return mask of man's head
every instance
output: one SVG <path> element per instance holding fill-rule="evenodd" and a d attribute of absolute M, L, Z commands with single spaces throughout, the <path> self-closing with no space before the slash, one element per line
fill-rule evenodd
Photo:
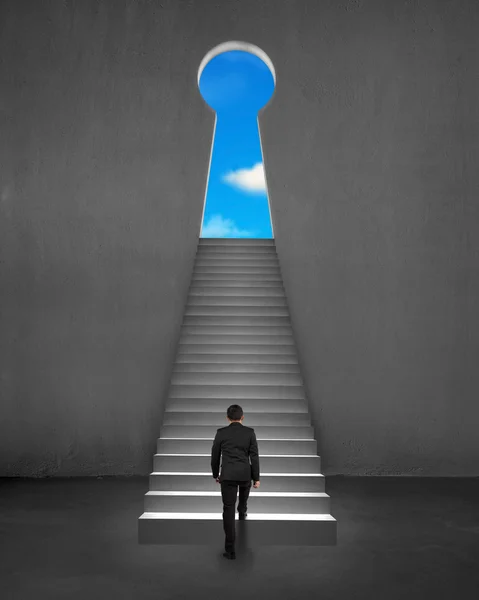
<path fill-rule="evenodd" d="M 227 413 L 227 417 L 230 422 L 242 422 L 244 415 L 241 406 L 237 405 L 232 405 L 228 408 Z"/>

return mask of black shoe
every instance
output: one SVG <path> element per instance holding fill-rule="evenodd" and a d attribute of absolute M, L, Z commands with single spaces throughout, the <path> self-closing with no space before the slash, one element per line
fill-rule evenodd
<path fill-rule="evenodd" d="M 245 519 L 247 515 L 247 513 L 239 513 L 239 520 L 245 520 Z"/>
<path fill-rule="evenodd" d="M 226 558 L 230 560 L 232 560 L 236 559 L 236 557 L 235 552 L 224 552 L 223 555 Z"/>

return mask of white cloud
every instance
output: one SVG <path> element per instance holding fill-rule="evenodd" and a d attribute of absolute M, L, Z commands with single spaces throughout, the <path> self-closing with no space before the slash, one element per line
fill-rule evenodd
<path fill-rule="evenodd" d="M 241 238 L 254 237 L 253 232 L 245 230 L 241 230 L 237 228 L 233 220 L 224 218 L 220 215 L 215 215 L 210 218 L 208 222 L 203 224 L 201 235 L 201 237 L 214 238 L 221 238 L 236 237 Z"/>
<path fill-rule="evenodd" d="M 256 194 L 266 193 L 266 183 L 263 163 L 257 163 L 251 168 L 239 169 L 235 171 L 231 171 L 223 176 L 223 181 L 245 192 Z"/>

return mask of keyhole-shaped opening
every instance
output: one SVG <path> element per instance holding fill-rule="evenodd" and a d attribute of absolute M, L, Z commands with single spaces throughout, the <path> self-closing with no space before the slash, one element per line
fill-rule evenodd
<path fill-rule="evenodd" d="M 272 97 L 275 87 L 275 70 L 269 57 L 258 47 L 242 42 L 228 42 L 213 48 L 204 58 L 198 71 L 198 84 L 200 92 L 206 102 L 216 113 L 208 176 L 202 218 L 201 237 L 232 238 L 274 238 L 258 118 L 260 112 Z"/>

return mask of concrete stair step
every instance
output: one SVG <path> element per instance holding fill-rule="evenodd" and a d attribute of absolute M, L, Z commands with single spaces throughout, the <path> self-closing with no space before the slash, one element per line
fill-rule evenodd
<path fill-rule="evenodd" d="M 267 316 L 269 315 L 185 315 L 183 319 L 183 327 L 188 326 L 200 326 L 205 327 L 210 325 L 217 327 L 226 326 L 230 327 L 235 326 L 242 326 L 255 327 L 259 325 L 271 327 L 291 327 L 289 314 Z"/>
<path fill-rule="evenodd" d="M 290 440 L 286 439 L 278 440 L 274 439 L 270 440 L 260 440 L 257 435 L 258 446 L 261 457 L 263 453 L 270 455 L 317 455 L 317 444 L 316 440 Z M 180 438 L 160 438 L 157 442 L 157 453 L 160 454 L 211 454 L 212 445 L 214 436 L 210 439 Z"/>
<path fill-rule="evenodd" d="M 278 257 L 276 252 L 272 251 L 267 254 L 255 252 L 256 253 L 227 252 L 227 251 L 220 253 L 218 252 L 214 253 L 202 250 L 197 252 L 195 259 L 197 261 L 211 261 L 221 263 L 229 263 L 233 264 L 244 261 L 247 264 L 255 264 L 256 262 L 261 264 L 271 263 L 278 264 Z"/>
<path fill-rule="evenodd" d="M 234 335 L 256 335 L 279 336 L 293 336 L 293 331 L 291 325 L 283 326 L 263 326 L 225 325 L 220 326 L 216 325 L 182 325 L 181 335 Z"/>
<path fill-rule="evenodd" d="M 220 317 L 229 316 L 235 317 L 240 316 L 248 317 L 249 316 L 280 316 L 289 317 L 289 313 L 286 306 L 253 306 L 215 305 L 201 306 L 188 304 L 185 311 L 185 316 L 216 316 Z"/>
<path fill-rule="evenodd" d="M 173 367 L 173 374 L 185 373 L 210 374 L 279 374 L 295 374 L 300 376 L 300 372 L 299 365 L 295 364 L 246 364 L 224 363 L 209 364 L 207 363 L 175 363 Z"/>
<path fill-rule="evenodd" d="M 295 373 L 300 374 L 299 364 L 273 364 L 269 365 L 260 363 L 256 364 L 220 363 L 174 363 L 173 368 L 173 373 Z"/>
<path fill-rule="evenodd" d="M 195 263 L 193 274 L 193 276 L 204 274 L 223 274 L 232 275 L 241 274 L 250 276 L 253 275 L 260 275 L 267 276 L 265 275 L 280 276 L 280 266 L 264 266 L 250 265 L 239 266 L 227 265 L 229 266 L 221 265 L 198 265 Z"/>
<path fill-rule="evenodd" d="M 236 343 L 225 344 L 215 343 L 195 343 L 197 344 L 187 343 L 183 344 L 180 339 L 179 350 L 179 354 L 251 354 L 286 355 L 296 355 L 295 346 L 282 344 Z"/>
<path fill-rule="evenodd" d="M 218 491 L 218 483 L 213 479 L 210 464 L 204 472 L 152 472 L 149 479 L 149 489 L 153 491 Z M 260 470 L 260 490 L 264 492 L 325 492 L 325 477 L 320 473 L 268 473 Z"/>
<path fill-rule="evenodd" d="M 238 258 L 235 260 L 232 259 L 226 260 L 218 258 L 204 258 L 200 257 L 195 259 L 194 270 L 202 268 L 214 271 L 217 269 L 228 269 L 228 272 L 247 271 L 247 272 L 251 269 L 261 269 L 263 272 L 280 270 L 280 265 L 277 258 L 271 259 L 250 259 Z"/>
<path fill-rule="evenodd" d="M 222 385 L 241 386 L 245 385 L 252 386 L 258 385 L 269 386 L 302 386 L 303 382 L 300 374 L 296 373 L 203 373 L 186 373 L 182 372 L 178 373 L 173 372 L 171 379 L 171 385 L 189 385 L 193 386 L 200 385 Z"/>
<path fill-rule="evenodd" d="M 314 438 L 314 434 L 309 413 L 275 413 L 270 414 L 264 413 L 252 413 L 245 416 L 245 425 L 255 428 L 261 427 L 261 434 L 264 439 L 284 436 L 289 438 L 298 437 L 305 439 Z M 214 437 L 217 428 L 228 425 L 226 418 L 226 410 L 220 412 L 200 412 L 196 411 L 186 412 L 177 412 L 165 411 L 163 418 L 163 427 L 172 426 L 176 428 L 166 432 L 166 437 L 194 437 L 193 432 L 198 433 L 198 427 L 202 433 L 196 437 L 203 437 L 203 432 Z M 209 426 L 210 430 L 204 430 L 200 428 Z M 162 428 L 159 435 L 162 435 Z"/>
<path fill-rule="evenodd" d="M 272 413 L 276 412 L 287 413 L 305 413 L 309 414 L 307 399 L 275 398 L 235 398 L 235 404 L 239 404 L 242 408 L 245 414 L 254 413 Z M 221 412 L 224 416 L 229 405 L 233 403 L 223 398 L 209 398 L 197 397 L 195 398 L 167 398 L 165 410 L 169 412 L 188 412 L 192 411 L 207 412 Z"/>
<path fill-rule="evenodd" d="M 217 307 L 238 307 L 242 308 L 247 307 L 287 307 L 286 296 L 241 296 L 225 295 L 221 296 L 203 295 L 193 295 L 189 294 L 187 303 L 189 307 L 198 306 Z"/>
<path fill-rule="evenodd" d="M 260 470 L 270 473 L 321 473 L 321 460 L 319 456 L 314 456 L 303 455 L 299 456 L 287 455 L 274 455 L 274 456 L 262 454 L 260 457 Z M 154 471 L 173 472 L 203 472 L 211 468 L 211 452 L 203 454 L 154 454 Z"/>
<path fill-rule="evenodd" d="M 233 247 L 253 248 L 254 247 L 275 247 L 275 242 L 273 238 L 199 238 L 198 248 L 202 248 L 206 246 L 210 247 L 211 246 L 222 247 L 226 246 Z"/>
<path fill-rule="evenodd" d="M 248 385 L 242 384 L 238 385 L 216 384 L 218 385 L 200 384 L 171 384 L 169 391 L 169 399 L 182 398 L 199 398 L 222 399 L 226 402 L 230 400 L 236 400 L 240 398 L 243 400 L 251 398 L 260 399 L 266 398 L 277 399 L 286 398 L 290 400 L 297 399 L 304 399 L 305 395 L 303 385 L 266 385 L 256 384 Z"/>
<path fill-rule="evenodd" d="M 263 492 L 252 488 L 248 500 L 248 516 L 261 513 L 274 514 L 288 513 L 299 514 L 330 514 L 330 496 L 323 492 Z M 217 491 L 149 491 L 145 497 L 144 512 L 198 512 L 213 513 L 222 512 L 222 503 L 221 490 Z"/>
<path fill-rule="evenodd" d="M 236 297 L 276 297 L 285 298 L 285 293 L 283 288 L 278 286 L 274 287 L 268 286 L 259 287 L 243 286 L 244 287 L 234 286 L 190 286 L 189 297 L 197 296 L 212 297 L 220 298 L 233 296 Z"/>
<path fill-rule="evenodd" d="M 218 255 L 222 256 L 226 255 L 229 256 L 233 255 L 252 256 L 277 256 L 277 252 L 275 246 L 244 246 L 232 245 L 227 247 L 221 246 L 213 246 L 199 246 L 197 250 L 197 256 L 211 256 Z"/>
<path fill-rule="evenodd" d="M 175 364 L 182 364 L 186 363 L 191 364 L 243 364 L 247 365 L 258 364 L 298 364 L 297 356 L 293 355 L 265 353 L 260 354 L 256 353 L 246 353 L 236 354 L 213 352 L 205 353 L 181 353 L 177 354 Z"/>
<path fill-rule="evenodd" d="M 214 263 L 198 264 L 196 260 L 193 271 L 193 275 L 204 275 L 205 273 L 216 274 L 223 274 L 231 276 L 237 275 L 280 275 L 281 271 L 278 262 L 276 265 L 244 264 L 222 264 Z"/>
<path fill-rule="evenodd" d="M 312 426 L 274 425 L 258 425 L 254 424 L 255 413 L 245 416 L 245 426 L 253 427 L 258 440 L 308 440 L 314 442 L 315 448 L 314 453 L 317 453 L 316 448 L 317 441 L 314 438 L 314 431 Z M 160 430 L 160 434 L 161 438 L 170 438 L 185 439 L 198 438 L 212 441 L 214 438 L 218 429 L 228 425 L 225 415 L 227 411 L 223 411 L 220 415 L 221 422 L 216 425 L 212 422 L 205 425 L 198 423 L 193 423 L 189 425 L 163 425 Z M 290 418 L 291 417 L 300 415 L 289 414 Z M 266 451 L 263 447 L 260 454 Z"/>
<path fill-rule="evenodd" d="M 242 285 L 246 285 L 246 282 L 252 282 L 256 281 L 263 284 L 267 282 L 274 283 L 282 286 L 283 284 L 281 275 L 279 271 L 272 274 L 259 273 L 243 272 L 237 273 L 212 271 L 210 272 L 205 272 L 193 273 L 191 283 L 194 285 L 199 284 L 203 285 L 203 282 L 211 283 L 216 281 L 219 282 L 228 282 L 228 286 L 232 282 L 236 282 Z"/>
<path fill-rule="evenodd" d="M 328 546 L 336 544 L 337 534 L 337 522 L 331 515 L 321 514 L 293 514 L 287 513 L 275 514 L 257 513 L 248 515 L 248 520 L 238 522 L 237 527 L 244 531 L 248 538 L 248 545 L 252 547 L 285 545 L 298 546 Z M 224 544 L 224 537 L 222 533 L 222 513 L 173 513 L 145 512 L 140 517 L 138 523 L 138 539 L 140 544 L 178 544 L 220 547 Z"/>
<path fill-rule="evenodd" d="M 266 346 L 270 345 L 275 346 L 279 345 L 290 346 L 294 346 L 294 340 L 291 334 L 287 335 L 247 334 L 198 334 L 187 334 L 182 331 L 180 342 L 182 345 L 191 344 L 193 345 L 198 344 L 202 345 L 215 344 L 225 345 L 238 344 L 258 344 L 262 346 Z"/>
<path fill-rule="evenodd" d="M 261 279 L 229 279 L 223 276 L 219 279 L 207 279 L 193 280 L 190 287 L 190 290 L 209 290 L 212 288 L 222 290 L 230 290 L 232 291 L 238 288 L 251 290 L 258 288 L 262 290 L 270 290 L 275 293 L 278 291 L 284 292 L 284 286 L 279 278 L 270 281 Z"/>

